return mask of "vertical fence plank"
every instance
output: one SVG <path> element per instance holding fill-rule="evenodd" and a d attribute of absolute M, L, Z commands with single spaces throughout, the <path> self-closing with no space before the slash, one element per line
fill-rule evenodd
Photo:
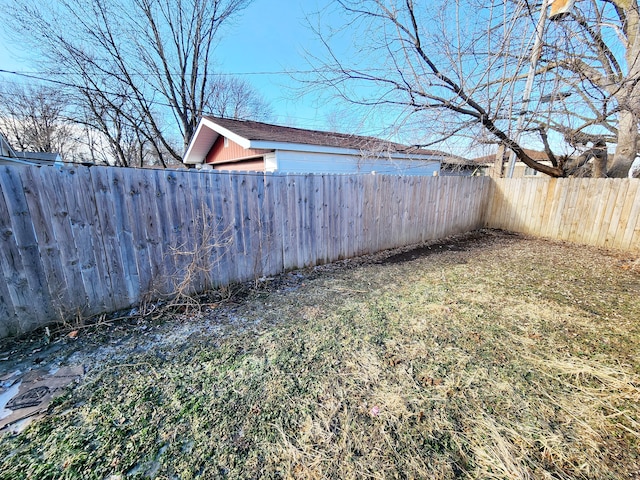
<path fill-rule="evenodd" d="M 75 236 L 82 238 L 76 241 L 78 256 L 82 266 L 82 277 L 87 293 L 89 305 L 88 313 L 92 315 L 116 309 L 113 297 L 110 290 L 111 283 L 108 268 L 109 259 L 104 249 L 102 228 L 97 208 L 95 194 L 92 188 L 85 188 L 92 186 L 92 170 L 84 167 L 76 167 L 74 176 L 66 176 L 71 182 L 66 198 L 68 203 L 72 230 Z M 76 215 L 79 221 L 75 221 Z"/>
<path fill-rule="evenodd" d="M 424 241 L 435 239 L 436 233 L 438 226 L 438 204 L 440 196 L 439 186 L 440 178 L 438 177 L 429 177 L 425 182 L 429 195 L 429 201 L 427 211 L 425 218 L 425 233 L 423 237 Z"/>
<path fill-rule="evenodd" d="M 215 258 L 213 257 L 215 241 L 212 228 L 213 220 L 211 201 L 207 196 L 206 187 L 206 177 L 208 172 L 192 170 L 186 173 L 188 180 L 188 187 L 187 187 L 191 220 L 189 224 L 189 236 L 192 240 L 190 259 L 191 259 L 190 274 L 190 290 L 196 292 L 202 291 L 214 285 Z"/>
<path fill-rule="evenodd" d="M 555 180 L 555 188 L 550 211 L 549 220 L 549 237 L 554 238 L 559 238 L 561 234 L 561 225 L 562 215 L 566 197 L 565 179 L 559 178 Z"/>
<path fill-rule="evenodd" d="M 446 237 L 452 234 L 456 220 L 453 214 L 453 207 L 457 199 L 454 198 L 456 187 L 452 177 L 442 177 L 442 181 L 444 184 L 444 198 L 441 221 L 441 228 L 438 237 Z"/>
<path fill-rule="evenodd" d="M 313 212 L 314 208 L 313 180 L 314 174 L 308 174 L 299 178 L 297 185 L 297 189 L 299 213 L 301 232 L 301 244 L 303 248 L 299 252 L 299 267 L 305 267 L 315 265 L 314 253 L 316 248 L 316 240 L 314 236 Z"/>
<path fill-rule="evenodd" d="M 442 177 L 434 177 L 433 179 L 432 188 L 434 193 L 434 197 L 432 217 L 432 226 L 428 240 L 433 240 L 437 238 L 439 234 L 441 215 L 441 211 L 443 200 L 443 181 Z"/>
<path fill-rule="evenodd" d="M 418 212 L 419 236 L 419 242 L 424 242 L 428 238 L 430 226 L 430 217 L 432 206 L 431 192 L 429 178 L 420 177 L 419 182 L 419 188 L 418 197 L 420 204 L 420 211 Z"/>
<path fill-rule="evenodd" d="M 273 239 L 274 249 L 272 253 L 273 262 L 272 263 L 273 267 L 271 275 L 284 271 L 284 262 L 283 251 L 286 240 L 283 235 L 283 219 L 286 214 L 286 177 L 279 174 L 271 174 L 270 178 L 272 182 L 271 195 L 272 200 L 270 202 L 273 209 L 272 221 L 273 223 Z"/>
<path fill-rule="evenodd" d="M 70 302 L 60 310 L 60 314 L 66 317 L 73 316 L 82 316 L 86 309 L 88 302 L 80 266 L 82 264 L 75 237 L 79 230 L 73 226 L 80 221 L 80 215 L 72 211 L 68 202 L 69 197 L 73 198 L 73 188 L 91 191 L 91 197 L 95 196 L 90 177 L 85 177 L 85 182 L 73 183 L 75 170 L 65 168 L 59 171 L 52 169 L 42 169 L 41 174 L 47 186 L 45 191 L 39 193 L 40 198 L 46 197 L 52 229 L 56 241 L 65 279 L 66 296 Z M 114 306 L 110 275 L 107 270 L 109 265 L 104 262 L 104 241 L 101 235 L 101 223 L 95 210 L 92 214 L 95 218 L 95 238 L 98 250 L 97 254 L 103 259 L 101 266 L 103 273 L 100 283 L 104 292 L 102 302 L 111 308 L 119 308 Z M 79 243 L 83 244 L 83 239 L 78 239 Z"/>
<path fill-rule="evenodd" d="M 301 268 L 305 266 L 310 251 L 309 238 L 308 210 L 307 212 L 308 200 L 306 186 L 308 176 L 298 175 L 295 181 L 295 187 L 293 191 L 293 200 L 295 216 L 294 222 L 294 227 L 296 232 L 297 244 L 297 254 L 295 266 Z"/>
<path fill-rule="evenodd" d="M 459 197 L 462 204 L 458 206 L 460 213 L 459 217 L 460 221 L 458 229 L 459 234 L 469 231 L 470 227 L 473 223 L 471 220 L 471 216 L 474 211 L 474 193 L 471 188 L 472 184 L 467 177 L 459 177 L 458 179 L 459 189 Z M 474 190 L 477 190 L 477 183 L 474 187 Z"/>
<path fill-rule="evenodd" d="M 335 244 L 336 234 L 336 218 L 335 214 L 336 210 L 335 201 L 335 175 L 327 175 L 324 177 L 323 188 L 323 195 L 325 203 L 325 211 L 323 218 L 326 228 L 326 261 L 329 262 L 336 260 L 336 248 Z"/>
<path fill-rule="evenodd" d="M 376 191 L 377 209 L 376 213 L 377 239 L 377 249 L 382 250 L 386 249 L 388 244 L 387 238 L 383 232 L 390 232 L 392 218 L 389 214 L 389 201 L 390 201 L 388 188 L 390 176 L 376 176 Z"/>
<path fill-rule="evenodd" d="M 364 226 L 363 222 L 364 214 L 364 186 L 361 175 L 351 177 L 352 182 L 352 203 L 354 210 L 352 215 L 353 221 L 353 228 L 354 248 L 350 255 L 355 257 L 364 254 L 367 248 L 364 239 Z"/>
<path fill-rule="evenodd" d="M 409 203 L 411 214 L 411 221 L 410 225 L 411 233 L 411 243 L 415 244 L 421 241 L 422 233 L 421 224 L 422 212 L 420 202 L 421 187 L 422 183 L 420 177 L 412 175 L 411 182 L 412 187 L 409 193 Z"/>
<path fill-rule="evenodd" d="M 591 245 L 596 245 L 597 243 L 599 232 L 603 222 L 606 207 L 606 203 L 608 200 L 610 192 L 609 186 L 609 182 L 604 179 L 596 179 L 595 182 L 600 184 L 599 195 L 593 199 L 594 214 L 593 219 L 593 227 L 588 237 L 585 237 L 586 242 Z"/>
<path fill-rule="evenodd" d="M 620 179 L 620 186 L 616 190 L 615 200 L 612 203 L 614 204 L 608 229 L 605 233 L 602 246 L 609 249 L 614 243 L 619 229 L 621 217 L 630 183 L 630 179 Z"/>
<path fill-rule="evenodd" d="M 337 179 L 337 188 L 339 201 L 338 205 L 337 214 L 340 220 L 340 229 L 338 234 L 339 250 L 339 259 L 349 258 L 349 253 L 353 248 L 353 225 L 351 217 L 352 207 L 350 204 L 350 175 L 340 175 Z"/>
<path fill-rule="evenodd" d="M 506 213 L 506 228 L 509 230 L 517 231 L 517 224 L 518 208 L 520 200 L 522 179 L 517 177 L 513 182 L 509 182 L 508 189 L 509 200 L 508 205 L 508 209 Z"/>
<path fill-rule="evenodd" d="M 332 176 L 326 175 L 322 175 L 322 188 L 323 210 L 322 221 L 324 230 L 323 239 L 325 243 L 323 249 L 324 254 L 323 259 L 323 263 L 330 263 L 333 259 L 332 255 L 333 249 L 333 232 L 332 217 L 333 205 Z"/>
<path fill-rule="evenodd" d="M 575 234 L 576 224 L 579 220 L 580 214 L 580 201 L 581 189 L 580 184 L 582 179 L 577 179 L 577 182 L 572 182 L 569 186 L 570 193 L 569 194 L 569 202 L 568 213 L 566 223 L 567 224 L 565 232 L 564 239 L 568 241 L 572 241 L 572 239 Z"/>
<path fill-rule="evenodd" d="M 470 216 L 473 210 L 472 192 L 470 190 L 470 185 L 469 178 L 465 177 L 458 177 L 457 180 L 458 187 L 459 209 L 457 232 L 462 233 L 469 231 L 470 220 Z"/>
<path fill-rule="evenodd" d="M 284 244 L 283 253 L 283 258 L 284 270 L 289 270 L 295 268 L 298 262 L 298 235 L 296 217 L 297 219 L 297 203 L 295 194 L 296 184 L 295 186 L 296 176 L 292 175 L 287 175 L 284 177 L 285 181 L 284 188 L 282 193 L 284 210 L 283 217 L 283 240 Z"/>
<path fill-rule="evenodd" d="M 547 178 L 549 179 L 544 179 L 547 184 L 547 194 L 544 200 L 544 207 L 542 215 L 540 231 L 540 235 L 544 237 L 551 237 L 551 232 L 553 204 L 555 199 L 555 195 L 557 183 L 557 178 Z"/>
<path fill-rule="evenodd" d="M 112 189 L 113 219 L 115 226 L 114 248 L 118 248 L 121 252 L 123 281 L 126 293 L 126 305 L 132 305 L 140 298 L 141 288 L 140 276 L 136 259 L 136 248 L 134 240 L 133 224 L 137 222 L 131 199 L 135 193 L 127 189 L 127 181 L 133 172 L 127 172 L 120 169 L 107 169 L 107 175 Z"/>
<path fill-rule="evenodd" d="M 500 190 L 501 196 L 500 207 L 498 210 L 498 228 L 505 229 L 509 228 L 509 217 L 511 213 L 511 195 L 510 191 L 511 183 L 503 180 L 505 179 L 500 179 L 501 191 Z"/>
<path fill-rule="evenodd" d="M 502 198 L 502 183 L 499 178 L 493 181 L 492 180 L 489 194 L 488 207 L 484 214 L 483 223 L 484 227 L 494 226 L 494 228 L 498 228 L 498 215 L 501 204 L 503 203 Z"/>
<path fill-rule="evenodd" d="M 616 235 L 612 243 L 612 248 L 624 249 L 629 247 L 625 244 L 625 238 L 630 225 L 633 221 L 632 213 L 634 206 L 640 209 L 640 198 L 638 198 L 640 193 L 640 180 L 629 179 L 627 192 L 623 202 L 624 204 L 621 211 L 619 222 L 619 226 L 617 230 Z M 636 212 L 636 217 L 639 215 Z"/>
<path fill-rule="evenodd" d="M 535 191 L 533 193 L 533 197 L 531 201 L 534 202 L 533 208 L 531 214 L 531 225 L 530 229 L 531 235 L 540 235 L 540 230 L 542 226 L 544 211 L 544 201 L 547 197 L 547 189 L 550 183 L 539 177 L 536 181 Z"/>
<path fill-rule="evenodd" d="M 576 201 L 576 210 L 572 224 L 570 237 L 572 241 L 579 243 L 584 241 L 586 225 L 588 225 L 588 219 L 592 203 L 591 192 L 593 192 L 593 187 L 594 183 L 589 179 L 584 178 L 580 180 L 578 187 L 579 188 L 578 197 Z"/>
<path fill-rule="evenodd" d="M 625 250 L 640 251 L 640 179 L 631 179 L 634 187 L 630 189 L 628 195 L 631 200 L 632 205 L 629 209 L 628 222 L 621 239 L 621 247 Z M 634 190 L 636 195 L 632 195 Z"/>
<path fill-rule="evenodd" d="M 247 260 L 248 253 L 247 236 L 247 224 L 244 220 L 246 208 L 247 197 L 247 193 L 244 188 L 243 173 L 233 173 L 230 175 L 231 195 L 232 201 L 230 206 L 232 211 L 234 230 L 234 248 L 232 251 L 231 261 L 234 265 L 235 269 L 234 281 L 243 281 L 245 278 L 245 273 L 248 269 Z"/>
<path fill-rule="evenodd" d="M 132 262 L 131 269 L 135 268 L 135 275 L 132 280 L 136 284 L 131 289 L 135 294 L 134 301 L 151 293 L 153 288 L 153 281 L 151 265 L 149 242 L 144 220 L 147 215 L 147 199 L 149 195 L 149 185 L 147 181 L 148 176 L 145 171 L 134 169 L 121 177 L 123 197 L 122 212 L 120 213 L 122 217 L 123 235 L 130 243 L 127 247 L 127 256 Z"/>
<path fill-rule="evenodd" d="M 225 186 L 229 175 L 213 171 L 215 172 L 207 173 L 213 201 L 214 218 L 213 231 L 213 239 L 216 245 L 215 252 L 215 260 L 216 284 L 223 286 L 231 283 L 231 253 L 233 238 L 233 225 L 229 210 L 229 204 L 231 200 L 228 196 L 228 191 Z"/>
<path fill-rule="evenodd" d="M 167 172 L 159 170 L 148 173 L 149 184 L 147 208 L 142 219 L 138 220 L 143 222 L 149 239 L 149 259 L 151 263 L 151 269 L 154 276 L 151 288 L 154 293 L 160 296 L 171 295 L 175 290 L 174 280 L 177 270 L 176 260 L 172 250 L 173 224 L 167 206 L 173 204 L 170 194 L 167 188 Z"/>
<path fill-rule="evenodd" d="M 314 253 L 315 260 L 314 264 L 322 264 L 326 263 L 326 227 L 324 223 L 325 201 L 323 194 L 324 190 L 324 175 L 314 175 L 311 186 L 313 210 L 312 214 L 313 234 L 315 246 Z"/>
<path fill-rule="evenodd" d="M 115 309 L 126 307 L 130 305 L 129 301 L 130 297 L 125 276 L 130 266 L 125 264 L 121 248 L 120 229 L 119 230 L 120 220 L 115 205 L 120 204 L 122 195 L 118 188 L 113 183 L 109 174 L 110 170 L 108 167 L 92 167 L 91 177 L 97 212 L 102 234 L 102 243 L 106 256 L 109 260 L 107 266 L 110 287 L 111 301 Z"/>
<path fill-rule="evenodd" d="M 274 208 L 275 204 L 273 196 L 273 174 L 265 174 L 261 177 L 262 187 L 262 196 L 258 206 L 262 228 L 261 239 L 261 244 L 263 268 L 263 275 L 267 277 L 271 276 L 276 270 L 275 264 L 277 263 L 276 256 L 281 249 L 276 240 L 274 224 Z"/>
<path fill-rule="evenodd" d="M 337 207 L 335 211 L 336 221 L 336 259 L 340 260 L 346 258 L 348 254 L 349 244 L 351 240 L 349 233 L 348 202 L 347 198 L 348 194 L 347 191 L 348 187 L 346 181 L 348 181 L 348 176 L 342 175 L 340 177 L 336 177 L 336 183 L 335 198 L 337 202 Z"/>
<path fill-rule="evenodd" d="M 363 253 L 368 254 L 373 253 L 376 245 L 377 223 L 377 212 L 376 175 L 367 175 L 362 177 L 363 187 L 363 235 L 364 249 Z"/>
<path fill-rule="evenodd" d="M 531 203 L 535 191 L 535 187 L 534 183 L 529 181 L 530 182 L 523 182 L 520 199 L 517 207 L 518 211 L 518 225 L 517 229 L 523 233 L 528 234 L 532 233 L 530 227 L 532 218 Z"/>
<path fill-rule="evenodd" d="M 623 179 L 619 179 L 610 179 L 608 183 L 608 192 L 606 203 L 604 208 L 601 222 L 598 229 L 599 230 L 595 246 L 603 246 L 612 218 L 617 198 L 618 191 L 622 183 Z"/>
<path fill-rule="evenodd" d="M 52 308 L 57 315 L 57 320 L 64 320 L 65 315 L 69 313 L 66 308 L 74 303 L 74 294 L 79 293 L 68 287 L 65 275 L 65 267 L 63 263 L 63 256 L 60 250 L 60 243 L 56 237 L 56 232 L 54 226 L 55 213 L 51 207 L 57 203 L 51 197 L 64 193 L 64 189 L 56 188 L 52 190 L 51 186 L 55 186 L 55 177 L 52 184 L 49 178 L 43 179 L 43 174 L 48 173 L 54 169 L 23 169 L 23 180 L 28 187 L 24 189 L 25 196 L 34 226 L 41 258 L 43 263 L 46 284 L 52 299 Z"/>
<path fill-rule="evenodd" d="M 501 207 L 499 213 L 499 224 L 501 229 L 508 229 L 512 206 L 512 190 L 513 182 L 509 182 L 502 180 L 502 198 Z"/>
<path fill-rule="evenodd" d="M 267 254 L 265 242 L 267 237 L 262 233 L 266 230 L 262 213 L 263 209 L 264 189 L 264 180 L 262 176 L 256 172 L 253 172 L 245 175 L 247 182 L 245 190 L 248 194 L 247 203 L 248 209 L 246 213 L 246 218 L 250 226 L 249 233 L 249 260 L 250 270 L 246 273 L 248 281 L 263 277 L 267 261 L 266 258 Z"/>
<path fill-rule="evenodd" d="M 396 248 L 399 244 L 401 236 L 403 217 L 403 208 L 401 194 L 401 185 L 402 177 L 393 175 L 390 179 L 390 205 L 391 211 L 388 213 L 391 217 L 391 226 L 389 248 Z"/>
<path fill-rule="evenodd" d="M 20 174 L 24 171 L 19 167 L 3 167 L 0 177 L 0 187 L 5 195 L 2 210 L 6 212 L 11 226 L 3 229 L 6 235 L 10 231 L 14 242 L 7 242 L 4 246 L 8 249 L 3 258 L 5 265 L 5 275 L 9 289 L 12 293 L 14 307 L 18 316 L 18 327 L 22 333 L 38 326 L 41 317 L 54 317 L 51 296 L 45 284 L 46 278 L 40 257 L 34 223 L 30 213 L 24 191 L 30 187 L 24 185 Z"/>
<path fill-rule="evenodd" d="M 28 299 L 28 293 L 25 288 L 28 284 L 21 260 L 12 222 L 12 216 L 6 199 L 10 195 L 10 191 L 5 190 L 5 183 L 3 179 L 8 173 L 8 167 L 0 167 L 0 272 L 2 276 L 0 283 L 0 296 L 3 301 L 0 311 L 3 320 L 0 335 L 7 335 L 20 333 L 30 325 L 21 323 L 24 314 L 29 315 L 34 313 Z"/>
<path fill-rule="evenodd" d="M 333 177 L 333 191 L 334 207 L 333 211 L 334 223 L 333 235 L 334 253 L 333 260 L 339 260 L 344 258 L 348 242 L 347 222 L 346 217 L 347 217 L 343 202 L 343 193 L 344 179 L 347 177 L 342 175 Z"/>

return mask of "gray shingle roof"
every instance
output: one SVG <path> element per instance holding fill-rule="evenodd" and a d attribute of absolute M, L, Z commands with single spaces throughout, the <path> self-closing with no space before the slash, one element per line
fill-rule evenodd
<path fill-rule="evenodd" d="M 238 135 L 249 140 L 311 145 L 342 148 L 373 152 L 384 152 L 429 155 L 442 155 L 441 152 L 416 148 L 367 136 L 362 136 L 332 132 L 294 128 L 246 120 L 238 120 L 208 116 L 205 118 Z"/>

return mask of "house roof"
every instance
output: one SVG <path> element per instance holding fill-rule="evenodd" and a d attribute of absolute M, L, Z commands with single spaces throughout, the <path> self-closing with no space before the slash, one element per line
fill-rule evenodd
<path fill-rule="evenodd" d="M 549 158 L 546 152 L 529 149 L 523 149 L 527 155 L 534 160 L 540 162 L 549 161 Z M 480 157 L 475 158 L 474 161 L 477 163 L 494 163 L 497 159 L 500 150 L 493 154 L 487 155 Z M 507 154 L 510 154 L 510 151 L 507 151 Z"/>
<path fill-rule="evenodd" d="M 423 159 L 427 157 L 440 159 L 444 154 L 440 152 L 409 146 L 372 137 L 290 127 L 245 120 L 239 120 L 206 116 L 201 121 L 185 154 L 183 161 L 188 164 L 202 163 L 209 150 L 219 135 L 223 135 L 245 148 L 271 150 L 289 150 L 312 151 L 332 153 L 359 153 L 363 152 L 406 157 L 414 157 Z"/>
<path fill-rule="evenodd" d="M 56 153 L 32 152 L 25 152 L 15 151 L 4 136 L 5 135 L 0 134 L 0 163 L 5 164 L 36 165 L 36 166 L 47 165 L 53 165 L 62 161 L 60 154 Z"/>

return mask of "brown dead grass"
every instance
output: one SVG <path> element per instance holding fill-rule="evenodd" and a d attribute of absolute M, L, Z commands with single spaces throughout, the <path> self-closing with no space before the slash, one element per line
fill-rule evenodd
<path fill-rule="evenodd" d="M 52 415 L 17 437 L 5 437 L 0 445 L 0 478 L 305 478 L 362 478 L 605 479 L 640 478 L 640 275 L 628 266 L 636 259 L 614 253 L 492 232 L 484 232 L 407 252 L 393 252 L 294 273 L 260 283 L 244 300 L 182 322 L 163 323 L 146 343 L 136 336 L 121 339 L 116 361 L 106 365 L 94 364 L 83 385 L 70 393 L 52 409 Z M 76 345 L 76 353 L 66 359 L 93 361 Z"/>

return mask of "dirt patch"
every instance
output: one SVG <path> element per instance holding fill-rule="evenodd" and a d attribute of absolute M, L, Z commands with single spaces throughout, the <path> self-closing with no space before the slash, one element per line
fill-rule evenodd
<path fill-rule="evenodd" d="M 420 259 L 430 255 L 437 254 L 444 252 L 457 252 L 466 251 L 470 249 L 476 249 L 492 241 L 492 237 L 488 235 L 488 230 L 472 232 L 467 234 L 449 238 L 444 242 L 429 243 L 429 244 L 413 248 L 409 250 L 391 254 L 381 259 L 375 263 L 384 264 L 389 264 L 400 263 Z M 499 232 L 501 237 L 512 235 L 506 232 Z"/>
<path fill-rule="evenodd" d="M 200 312 L 155 319 L 133 318 L 81 331 L 78 338 L 36 336 L 11 345 L 3 366 L 26 369 L 81 363 L 88 368 L 83 382 L 54 401 L 47 416 L 16 436 L 5 435 L 0 442 L 0 478 L 427 478 L 640 478 L 640 301 L 640 274 L 632 268 L 638 258 L 616 253 L 488 231 L 413 249 L 404 249 L 294 272 L 245 285 L 227 302 L 202 303 Z"/>

